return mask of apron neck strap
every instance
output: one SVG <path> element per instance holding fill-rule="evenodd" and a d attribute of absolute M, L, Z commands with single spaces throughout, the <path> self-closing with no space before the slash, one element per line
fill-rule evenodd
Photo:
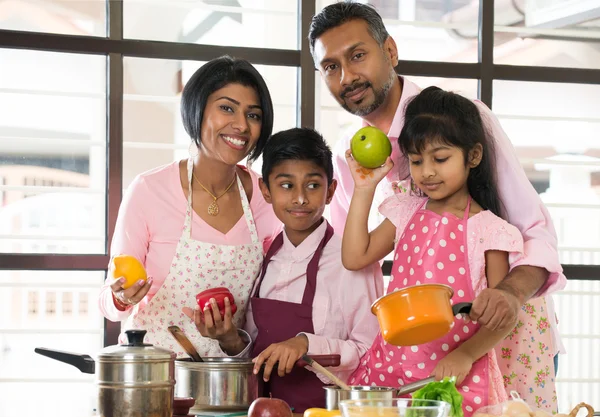
<path fill-rule="evenodd" d="M 463 220 L 468 220 L 470 212 L 470 208 L 472 199 L 471 195 L 470 197 L 469 195 L 467 205 L 465 209 L 464 215 L 463 216 Z"/>
<path fill-rule="evenodd" d="M 334 234 L 334 231 L 331 225 L 325 220 L 327 227 L 323 238 L 316 249 L 314 254 L 309 263 L 306 270 L 307 280 L 302 301 L 302 305 L 312 306 L 316 289 L 318 266 L 319 261 L 321 257 L 323 249 Z M 253 294 L 254 297 L 259 298 L 260 289 L 269 263 L 273 257 L 283 245 L 283 231 L 274 239 L 264 259 L 260 276 Z"/>

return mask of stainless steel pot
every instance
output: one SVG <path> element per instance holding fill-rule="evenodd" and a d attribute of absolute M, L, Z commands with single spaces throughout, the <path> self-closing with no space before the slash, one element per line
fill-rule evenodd
<path fill-rule="evenodd" d="M 253 373 L 254 364 L 250 359 L 232 358 L 203 357 L 204 362 L 193 362 L 188 359 L 176 359 L 175 364 L 175 397 L 192 397 L 196 399 L 194 406 L 190 410 L 190 415 L 208 410 L 241 410 L 248 409 L 252 402 L 262 394 L 263 380 Z"/>
<path fill-rule="evenodd" d="M 98 354 L 98 370 L 97 375 L 98 391 L 98 416 L 103 417 L 172 417 L 173 410 L 174 378 L 174 367 L 175 353 L 143 343 L 143 339 L 146 334 L 146 330 L 126 330 L 128 344 L 107 347 Z M 74 366 L 84 373 L 94 374 L 96 370 L 95 361 L 88 355 L 82 355 L 36 347 L 35 352 L 51 358 Z"/>
<path fill-rule="evenodd" d="M 357 400 L 361 399 L 374 400 L 388 400 L 409 394 L 421 388 L 436 379 L 432 377 L 407 384 L 399 388 L 371 386 L 350 386 L 350 390 L 345 390 L 335 386 L 324 386 L 326 398 L 326 406 L 327 410 L 337 410 L 339 407 L 339 402 L 345 400 Z"/>

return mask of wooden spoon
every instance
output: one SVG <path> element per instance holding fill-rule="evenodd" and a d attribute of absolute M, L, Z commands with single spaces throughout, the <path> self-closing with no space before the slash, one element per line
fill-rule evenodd
<path fill-rule="evenodd" d="M 201 357 L 191 342 L 183 332 L 178 326 L 169 326 L 168 330 L 173 336 L 179 344 L 186 352 L 194 362 L 203 362 Z"/>
<path fill-rule="evenodd" d="M 333 383 L 342 389 L 349 390 L 349 386 L 324 367 L 307 355 L 303 355 L 302 358 L 307 364 L 330 379 Z"/>

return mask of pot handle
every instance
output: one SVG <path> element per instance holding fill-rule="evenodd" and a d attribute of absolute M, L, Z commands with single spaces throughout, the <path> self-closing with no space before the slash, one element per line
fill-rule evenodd
<path fill-rule="evenodd" d="M 452 306 L 452 312 L 454 316 L 458 315 L 459 314 L 469 314 L 471 310 L 472 306 L 472 302 L 464 302 L 462 303 L 458 303 Z"/>
<path fill-rule="evenodd" d="M 39 354 L 56 360 L 62 362 L 69 364 L 79 369 L 82 373 L 93 374 L 95 373 L 95 363 L 93 359 L 88 355 L 84 354 L 84 355 L 75 354 L 61 351 L 52 350 L 44 348 L 35 348 L 34 351 Z"/>
<path fill-rule="evenodd" d="M 330 354 L 328 355 L 308 355 L 311 359 L 320 365 L 324 367 L 336 367 L 340 365 L 341 357 L 339 354 Z M 308 363 L 302 359 L 299 359 L 296 363 L 296 367 L 304 367 L 308 365 Z"/>
<path fill-rule="evenodd" d="M 398 397 L 414 392 L 428 384 L 435 381 L 435 377 L 430 377 L 420 380 L 416 381 L 412 383 L 407 384 L 398 389 L 396 392 Z"/>

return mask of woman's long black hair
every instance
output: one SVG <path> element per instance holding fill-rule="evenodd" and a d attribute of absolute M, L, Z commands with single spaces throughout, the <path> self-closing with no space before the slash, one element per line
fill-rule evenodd
<path fill-rule="evenodd" d="M 503 212 L 502 204 L 498 193 L 496 177 L 494 144 L 484 125 L 478 109 L 472 101 L 460 95 L 445 91 L 437 87 L 429 87 L 413 98 L 406 107 L 404 125 L 398 140 L 399 146 L 404 155 L 421 153 L 430 142 L 436 141 L 462 149 L 466 166 L 469 153 L 477 144 L 481 144 L 483 151 L 481 162 L 477 167 L 471 169 L 467 181 L 468 190 L 473 199 L 484 208 L 501 217 Z"/>

